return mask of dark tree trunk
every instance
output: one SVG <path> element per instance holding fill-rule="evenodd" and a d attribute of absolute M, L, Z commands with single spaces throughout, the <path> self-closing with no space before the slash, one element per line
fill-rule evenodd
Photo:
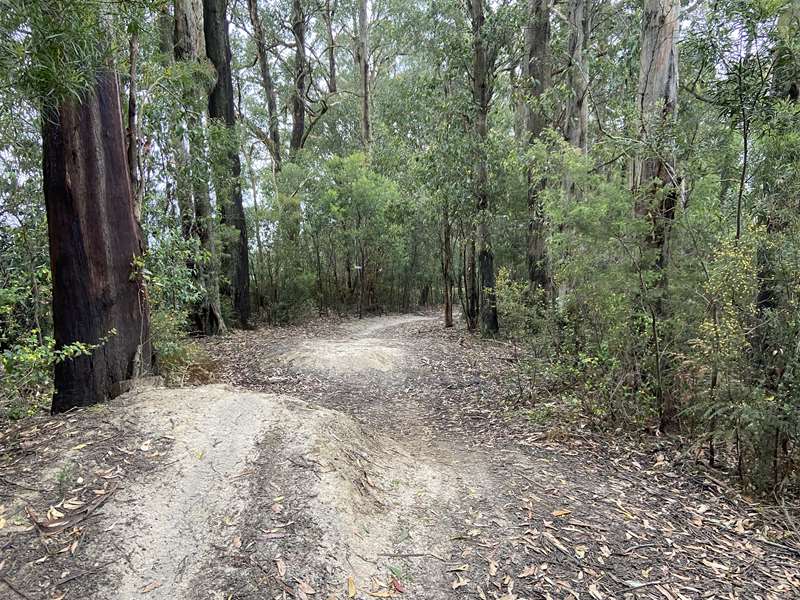
<path fill-rule="evenodd" d="M 216 220 L 210 198 L 209 185 L 208 161 L 206 151 L 206 137 L 202 122 L 197 116 L 190 116 L 188 120 L 191 170 L 192 176 L 192 193 L 194 201 L 194 218 L 192 234 L 198 238 L 201 246 L 208 256 L 208 261 L 197 266 L 197 272 L 205 294 L 196 309 L 194 317 L 200 331 L 207 335 L 226 334 L 227 328 L 222 313 L 220 296 L 219 263 L 216 234 Z"/>
<path fill-rule="evenodd" d="M 463 265 L 464 293 L 465 297 L 463 302 L 465 310 L 465 317 L 467 322 L 467 326 L 470 331 L 476 330 L 478 325 L 479 307 L 479 295 L 477 277 L 475 232 L 474 227 L 471 228 L 467 239 L 465 239 L 462 259 Z"/>
<path fill-rule="evenodd" d="M 444 287 L 444 322 L 446 328 L 453 327 L 453 286 L 452 243 L 452 224 L 449 207 L 449 202 L 445 198 L 443 207 L 442 220 L 442 234 L 441 263 Z"/>
<path fill-rule="evenodd" d="M 231 282 L 233 306 L 236 317 L 242 327 L 248 327 L 250 318 L 250 296 L 249 251 L 241 187 L 241 165 L 237 145 L 230 139 L 218 157 L 226 162 L 225 169 L 230 178 L 220 178 L 215 186 L 218 204 L 221 208 L 222 222 L 234 228 L 238 233 L 235 239 L 229 241 L 224 249 L 228 274 Z M 217 81 L 209 96 L 209 118 L 222 121 L 232 136 L 235 126 L 234 97 L 231 70 L 231 59 L 226 12 L 226 0 L 203 0 L 203 9 L 205 40 L 207 55 L 216 69 Z"/>
<path fill-rule="evenodd" d="M 262 85 L 267 101 L 269 125 L 268 129 L 270 142 L 269 149 L 273 162 L 275 172 L 279 172 L 281 167 L 280 136 L 278 122 L 276 94 L 270 68 L 266 40 L 258 8 L 257 0 L 248 0 L 248 8 L 255 40 Z"/>
<path fill-rule="evenodd" d="M 476 113 L 474 122 L 476 151 L 474 170 L 473 190 L 477 215 L 476 236 L 480 285 L 479 289 L 481 328 L 484 333 L 495 334 L 499 331 L 495 286 L 494 259 L 489 227 L 488 164 L 486 145 L 488 141 L 488 116 L 493 89 L 494 54 L 487 47 L 484 28 L 485 20 L 483 0 L 470 0 L 470 12 L 472 28 L 473 61 L 472 65 L 473 101 Z"/>
<path fill-rule="evenodd" d="M 294 88 L 291 101 L 292 111 L 292 128 L 290 144 L 290 156 L 294 158 L 303 145 L 305 136 L 305 116 L 306 72 L 307 68 L 306 53 L 306 27 L 304 10 L 301 0 L 292 0 L 292 31 L 295 45 L 294 68 Z"/>
<path fill-rule="evenodd" d="M 528 136 L 528 142 L 533 143 L 542 133 L 548 123 L 548 117 L 542 104 L 542 96 L 550 88 L 552 63 L 549 48 L 550 38 L 550 0 L 528 0 L 528 21 L 525 31 L 525 58 L 523 62 L 523 72 L 526 88 L 529 92 L 529 97 L 525 112 L 525 126 Z M 533 168 L 528 167 L 527 172 L 527 197 L 528 213 L 527 258 L 528 280 L 532 289 L 551 290 L 545 243 L 545 223 L 541 197 L 545 184 L 544 180 L 534 180 Z"/>
<path fill-rule="evenodd" d="M 142 254 L 142 242 L 134 216 L 118 82 L 115 73 L 108 71 L 99 76 L 93 92 L 80 103 L 64 103 L 57 109 L 45 111 L 43 115 L 43 174 L 53 286 L 53 320 L 57 349 L 75 342 L 101 345 L 86 356 L 80 356 L 60 362 L 55 367 L 55 393 L 52 405 L 53 413 L 110 399 L 118 382 L 140 375 L 150 368 L 149 319 L 146 291 L 140 279 L 132 276 L 134 259 Z"/>

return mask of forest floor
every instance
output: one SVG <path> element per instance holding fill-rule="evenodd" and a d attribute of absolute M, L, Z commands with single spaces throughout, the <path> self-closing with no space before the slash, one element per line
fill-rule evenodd
<path fill-rule="evenodd" d="M 251 330 L 202 342 L 215 365 L 215 384 L 171 389 L 144 386 L 103 407 L 22 421 L 0 432 L 0 598 L 295 599 L 372 598 L 424 599 L 653 598 L 800 598 L 800 547 L 790 516 L 736 492 L 717 475 L 702 470 L 672 441 L 600 436 L 572 424 L 557 425 L 542 419 L 537 400 L 519 401 L 509 346 L 443 328 L 436 317 L 418 315 L 336 321 L 322 320 L 306 326 Z"/>

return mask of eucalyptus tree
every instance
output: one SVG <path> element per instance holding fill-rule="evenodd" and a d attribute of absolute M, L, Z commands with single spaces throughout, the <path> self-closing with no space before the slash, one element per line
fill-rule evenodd
<path fill-rule="evenodd" d="M 257 59 L 259 67 L 261 85 L 266 99 L 268 111 L 268 135 L 262 137 L 271 155 L 274 172 L 280 172 L 282 163 L 281 152 L 281 141 L 279 125 L 277 99 L 271 65 L 267 39 L 259 7 L 258 0 L 248 0 L 248 12 L 253 31 L 252 33 L 256 46 Z"/>
<path fill-rule="evenodd" d="M 103 31 L 120 26 L 106 7 L 93 2 L 57 2 L 10 6 L 19 19 L 10 33 L 17 44 L 31 53 L 21 75 L 28 92 L 28 98 L 40 111 L 42 138 L 42 180 L 47 217 L 52 286 L 52 316 L 56 351 L 72 349 L 70 358 L 55 363 L 53 412 L 100 402 L 112 396 L 120 382 L 149 371 L 151 360 L 148 300 L 141 274 L 137 272 L 144 246 L 135 216 L 118 77 L 109 45 L 98 43 Z"/>
<path fill-rule="evenodd" d="M 207 256 L 193 262 L 204 293 L 194 316 L 200 332 L 207 334 L 225 333 L 227 329 L 223 318 L 220 297 L 218 244 L 216 238 L 216 217 L 211 201 L 205 125 L 200 107 L 204 104 L 212 82 L 209 73 L 211 66 L 206 54 L 203 7 L 202 0 L 175 0 L 174 5 L 174 26 L 170 37 L 176 63 L 186 71 L 180 79 L 183 119 L 175 124 L 178 131 L 174 152 L 178 164 L 176 186 L 176 192 L 181 212 L 184 237 L 196 237 Z"/>
<path fill-rule="evenodd" d="M 370 20 L 368 0 L 358 0 L 357 20 L 355 25 L 357 33 L 355 41 L 355 61 L 359 77 L 359 93 L 361 113 L 360 117 L 362 142 L 364 149 L 368 151 L 372 139 L 370 109 L 370 47 L 369 43 L 370 35 Z"/>
<path fill-rule="evenodd" d="M 528 137 L 528 143 L 535 142 L 552 122 L 545 105 L 545 95 L 551 86 L 552 74 L 551 30 L 550 18 L 551 0 L 528 0 L 525 25 L 523 66 L 524 88 L 526 92 L 525 105 L 525 127 Z M 535 176 L 533 167 L 529 166 L 526 171 L 527 185 L 528 228 L 527 239 L 527 268 L 529 284 L 547 292 L 552 287 L 547 263 L 545 221 L 541 194 L 547 182 Z"/>
<path fill-rule="evenodd" d="M 662 430 L 670 425 L 675 417 L 675 408 L 670 398 L 665 379 L 666 357 L 663 347 L 663 326 L 660 322 L 665 310 L 665 297 L 668 291 L 667 271 L 670 259 L 671 229 L 677 207 L 679 188 L 672 133 L 678 102 L 678 66 L 679 0 L 646 0 L 642 17 L 639 76 L 636 97 L 639 131 L 642 149 L 633 166 L 632 182 L 635 195 L 635 213 L 649 223 L 648 242 L 655 252 L 656 289 L 646 301 L 650 315 L 655 371 L 656 400 L 659 407 Z"/>
<path fill-rule="evenodd" d="M 227 0 L 203 0 L 203 22 L 206 52 L 216 72 L 216 82 L 209 94 L 208 111 L 212 126 L 217 126 L 216 137 L 219 143 L 212 149 L 215 162 L 219 161 L 218 167 L 214 170 L 217 202 L 221 209 L 222 223 L 233 229 L 233 235 L 223 236 L 224 264 L 229 278 L 234 311 L 240 325 L 247 327 L 250 321 L 250 279 L 248 238 L 243 203 L 241 183 L 241 163 L 239 153 L 239 146 L 236 142 L 236 122 L 234 90 L 231 68 L 231 52 L 228 27 Z"/>
<path fill-rule="evenodd" d="M 470 274 L 466 291 L 474 306 L 474 297 L 479 298 L 481 330 L 491 335 L 499 331 L 496 300 L 494 255 L 491 242 L 490 223 L 490 204 L 488 178 L 488 162 L 486 152 L 489 134 L 489 114 L 502 47 L 505 41 L 501 31 L 491 32 L 486 22 L 487 7 L 484 0 L 470 0 L 467 5 L 471 26 L 472 62 L 469 76 L 471 80 L 474 116 L 475 154 L 473 170 L 473 190 L 476 213 L 475 238 L 476 249 L 470 245 Z M 473 264 L 477 258 L 477 271 Z"/>

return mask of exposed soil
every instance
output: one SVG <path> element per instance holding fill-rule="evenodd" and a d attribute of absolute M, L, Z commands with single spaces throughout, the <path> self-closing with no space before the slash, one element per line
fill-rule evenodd
<path fill-rule="evenodd" d="M 205 342 L 223 384 L 181 389 L 147 388 L 128 393 L 104 409 L 25 421 L 0 434 L 0 548 L 0 598 L 119 598 L 222 599 L 390 597 L 414 599 L 475 598 L 800 598 L 800 547 L 789 517 L 736 493 L 715 474 L 704 472 L 671 442 L 635 443 L 620 437 L 604 438 L 536 418 L 536 402 L 518 400 L 509 347 L 442 328 L 437 318 L 419 315 L 337 322 L 321 321 L 307 326 L 242 332 Z"/>

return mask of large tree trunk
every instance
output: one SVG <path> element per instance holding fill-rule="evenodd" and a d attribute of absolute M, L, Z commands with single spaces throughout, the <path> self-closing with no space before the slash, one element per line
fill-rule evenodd
<path fill-rule="evenodd" d="M 475 111 L 475 120 L 474 124 L 476 151 L 474 170 L 473 191 L 477 213 L 476 237 L 480 280 L 480 306 L 481 328 L 484 333 L 495 334 L 499 331 L 495 286 L 494 259 L 489 227 L 488 164 L 486 145 L 488 141 L 488 116 L 493 89 L 493 77 L 494 61 L 488 51 L 484 28 L 485 18 L 483 0 L 470 0 L 470 12 L 472 27 L 473 61 L 472 65 L 473 99 Z"/>
<path fill-rule="evenodd" d="M 290 156 L 294 158 L 303 145 L 305 137 L 305 120 L 306 110 L 305 106 L 307 62 L 306 57 L 306 27 L 304 10 L 301 0 L 292 0 L 292 30 L 295 46 L 294 67 L 294 87 L 291 100 L 292 112 L 292 128 L 290 144 Z"/>
<path fill-rule="evenodd" d="M 270 68 L 266 39 L 258 8 L 257 0 L 247 0 L 249 13 L 254 35 L 261 78 L 261 82 L 267 101 L 269 128 L 268 126 L 270 144 L 269 149 L 273 162 L 274 172 L 278 173 L 281 169 L 280 136 L 278 122 L 276 94 Z"/>
<path fill-rule="evenodd" d="M 186 240 L 191 237 L 194 224 L 194 208 L 191 190 L 191 180 L 190 159 L 188 145 L 188 130 L 184 118 L 178 122 L 177 128 L 174 123 L 167 126 L 173 130 L 171 142 L 174 155 L 174 161 L 175 194 L 180 214 L 182 235 Z M 159 35 L 159 49 L 161 62 L 165 67 L 174 64 L 176 57 L 183 52 L 177 48 L 175 38 L 178 28 L 176 23 L 180 10 L 184 3 L 176 0 L 173 7 L 174 13 L 170 14 L 167 7 L 163 7 L 158 19 Z M 187 94 L 183 93 L 183 100 L 185 105 Z"/>
<path fill-rule="evenodd" d="M 643 149 L 633 164 L 633 188 L 636 198 L 635 213 L 650 222 L 650 229 L 647 242 L 657 253 L 655 265 L 657 294 L 649 303 L 651 315 L 656 384 L 656 394 L 660 412 L 661 429 L 666 429 L 676 419 L 675 408 L 666 388 L 665 375 L 668 368 L 661 341 L 661 321 L 665 311 L 665 299 L 668 292 L 667 271 L 670 255 L 670 229 L 674 218 L 678 191 L 671 137 L 662 133 L 671 129 L 677 110 L 678 70 L 677 38 L 679 29 L 679 0 L 646 0 L 643 15 L 639 80 L 636 97 L 640 124 L 640 136 Z"/>
<path fill-rule="evenodd" d="M 215 235 L 215 218 L 210 200 L 208 163 L 206 153 L 206 137 L 203 123 L 194 110 L 205 91 L 191 81 L 186 84 L 183 95 L 187 111 L 183 125 L 187 133 L 178 140 L 179 179 L 177 183 L 177 193 L 182 214 L 182 224 L 185 237 L 196 236 L 208 257 L 208 261 L 194 265 L 199 282 L 205 293 L 194 312 L 194 321 L 201 332 L 208 335 L 225 333 L 227 329 L 222 315 L 219 286 L 218 259 Z M 175 5 L 174 49 L 176 61 L 193 62 L 207 61 L 202 0 L 176 0 Z"/>
<path fill-rule="evenodd" d="M 76 342 L 101 345 L 88 355 L 65 360 L 55 365 L 55 393 L 52 405 L 53 413 L 100 402 L 112 397 L 116 384 L 149 370 L 151 357 L 147 295 L 140 278 L 132 276 L 134 259 L 142 254 L 142 243 L 134 215 L 117 76 L 110 70 L 99 75 L 93 91 L 81 102 L 70 101 L 43 113 L 43 174 L 53 286 L 53 320 L 57 349 Z"/>
<path fill-rule="evenodd" d="M 241 187 L 241 166 L 237 143 L 229 140 L 216 159 L 225 161 L 224 170 L 229 177 L 220 177 L 216 182 L 217 201 L 222 210 L 222 222 L 234 228 L 239 235 L 227 242 L 225 249 L 227 269 L 231 284 L 234 313 L 242 327 L 248 327 L 250 316 L 250 297 L 249 250 Z M 216 69 L 217 81 L 209 96 L 209 118 L 222 121 L 231 135 L 235 135 L 235 122 L 234 99 L 231 69 L 231 54 L 228 33 L 228 23 L 226 15 L 226 0 L 203 0 L 204 31 L 207 55 Z"/>
<path fill-rule="evenodd" d="M 369 44 L 369 31 L 370 27 L 367 0 L 359 0 L 358 7 L 358 31 L 355 54 L 360 86 L 359 94 L 361 103 L 361 128 L 362 142 L 364 149 L 368 151 L 371 143 L 370 96 Z"/>
<path fill-rule="evenodd" d="M 550 8 L 551 0 L 528 0 L 528 21 L 525 30 L 525 57 L 523 63 L 523 74 L 525 81 L 525 89 L 529 91 L 529 97 L 525 109 L 525 126 L 529 143 L 534 142 L 548 125 L 549 120 L 542 103 L 542 96 L 550 88 L 552 63 L 549 46 L 550 40 Z M 551 289 L 545 242 L 545 223 L 542 202 L 540 196 L 546 183 L 541 180 L 534 180 L 533 170 L 530 166 L 527 170 L 527 201 L 529 218 L 527 244 L 527 258 L 528 280 L 531 288 L 546 291 Z"/>

